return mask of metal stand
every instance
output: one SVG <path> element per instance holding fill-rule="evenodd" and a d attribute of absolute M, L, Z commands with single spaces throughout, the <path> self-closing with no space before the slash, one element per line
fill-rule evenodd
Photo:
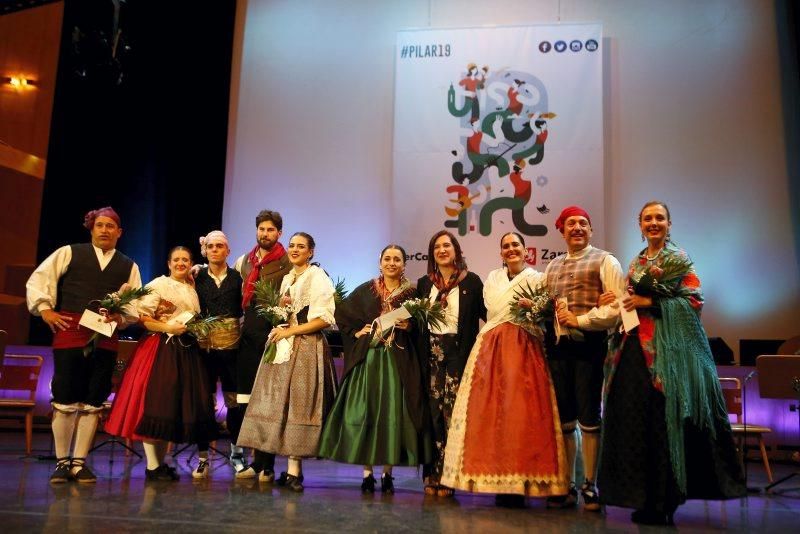
<path fill-rule="evenodd" d="M 760 488 L 749 486 L 747 454 L 747 439 L 748 435 L 747 430 L 747 384 L 758 371 L 753 371 L 744 378 L 742 388 L 742 410 L 743 420 L 744 436 L 742 442 L 742 455 L 744 470 L 745 484 L 747 492 L 750 493 L 757 494 L 761 492 Z"/>
<path fill-rule="evenodd" d="M 131 447 L 127 445 L 124 441 L 120 440 L 115 437 L 112 437 L 96 445 L 89 450 L 89 453 L 91 453 L 98 449 L 107 445 L 111 445 L 111 454 L 110 458 L 109 463 L 113 463 L 113 458 L 114 446 L 118 444 L 128 451 L 136 456 L 141 459 L 143 456 Z"/>
<path fill-rule="evenodd" d="M 182 447 L 178 449 L 171 454 L 172 458 L 174 459 L 180 454 L 186 450 L 194 444 L 187 444 Z M 208 448 L 216 453 L 223 458 L 227 458 L 227 455 L 217 448 L 209 444 Z M 196 452 L 192 452 L 192 453 L 187 460 L 187 466 L 191 460 L 194 456 Z"/>

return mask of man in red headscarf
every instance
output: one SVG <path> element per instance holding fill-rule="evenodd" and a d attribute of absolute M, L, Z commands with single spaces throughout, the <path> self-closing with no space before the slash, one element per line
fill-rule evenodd
<path fill-rule="evenodd" d="M 97 302 L 126 283 L 133 288 L 141 287 L 141 278 L 138 266 L 129 258 L 115 249 L 122 232 L 119 216 L 110 206 L 86 213 L 84 224 L 91 234 L 91 243 L 67 245 L 58 249 L 39 265 L 27 282 L 27 304 L 31 313 L 41 317 L 54 333 L 53 345 L 54 373 L 51 384 L 53 413 L 52 424 L 57 460 L 57 466 L 50 479 L 51 483 L 62 483 L 73 480 L 83 483 L 96 482 L 96 477 L 84 462 L 92 444 L 102 408 L 111 391 L 113 370 L 116 362 L 117 340 L 116 331 L 112 337 L 100 336 L 94 344 L 89 343 L 94 332 L 78 324 L 82 314 L 87 309 L 98 312 Z M 117 322 L 120 329 L 139 319 L 132 304 L 124 314 L 107 318 Z M 74 448 L 70 454 L 73 432 L 75 436 Z"/>
<path fill-rule="evenodd" d="M 239 407 L 237 421 L 229 429 L 231 436 L 231 463 L 235 470 L 237 478 L 253 478 L 258 475 L 261 480 L 268 481 L 274 477 L 274 455 L 256 451 L 254 464 L 249 467 L 245 465 L 243 450 L 235 445 L 250 396 L 270 328 L 266 321 L 258 316 L 254 296 L 254 283 L 260 279 L 268 281 L 278 290 L 284 277 L 292 268 L 283 245 L 278 241 L 282 233 L 282 217 L 277 211 L 263 210 L 256 216 L 257 244 L 250 252 L 239 257 L 234 264 L 234 269 L 239 271 L 243 280 L 242 295 L 242 305 L 244 315 L 236 367 L 237 375 L 237 403 Z"/>
<path fill-rule="evenodd" d="M 590 245 L 592 227 L 589 214 L 580 206 L 569 206 L 562 211 L 555 224 L 565 241 L 568 251 L 548 264 L 545 273 L 549 290 L 557 300 L 556 323 L 548 330 L 546 338 L 548 361 L 555 390 L 569 466 L 572 473 L 569 495 L 548 498 L 548 507 L 567 507 L 576 505 L 578 492 L 575 486 L 576 428 L 580 428 L 582 437 L 582 456 L 585 479 L 581 487 L 585 510 L 600 511 L 599 496 L 594 483 L 600 439 L 601 414 L 600 409 L 607 330 L 615 326 L 620 312 L 615 304 L 597 306 L 599 295 L 612 290 L 618 297 L 623 295 L 625 288 L 624 277 L 619 261 L 609 253 Z"/>

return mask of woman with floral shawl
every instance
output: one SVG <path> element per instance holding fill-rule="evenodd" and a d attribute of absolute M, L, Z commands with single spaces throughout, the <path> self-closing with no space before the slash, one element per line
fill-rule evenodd
<path fill-rule="evenodd" d="M 373 465 L 382 464 L 381 491 L 386 494 L 394 493 L 392 465 L 417 466 L 425 461 L 426 452 L 423 443 L 423 392 L 420 364 L 409 331 L 409 320 L 404 320 L 382 333 L 374 321 L 382 315 L 398 308 L 407 300 L 414 297 L 416 290 L 404 276 L 406 252 L 399 245 L 387 245 L 380 254 L 380 276 L 357 287 L 336 309 L 335 318 L 343 339 L 345 366 L 343 383 L 323 429 L 319 455 L 340 462 L 365 465 L 361 489 L 363 493 L 374 493 L 376 480 L 373 474 Z"/>
<path fill-rule="evenodd" d="M 618 334 L 612 340 L 605 370 L 603 431 L 598 479 L 601 503 L 633 508 L 632 521 L 645 524 L 672 524 L 674 510 L 687 499 L 725 499 L 743 496 L 746 491 L 714 362 L 699 315 L 703 302 L 699 279 L 687 254 L 669 241 L 670 215 L 665 203 L 655 201 L 646 203 L 638 216 L 641 230 L 649 245 L 631 262 L 628 274 L 629 295 L 621 302 L 626 311 L 637 310 L 640 325 L 629 332 Z M 601 303 L 613 296 L 603 295 Z"/>

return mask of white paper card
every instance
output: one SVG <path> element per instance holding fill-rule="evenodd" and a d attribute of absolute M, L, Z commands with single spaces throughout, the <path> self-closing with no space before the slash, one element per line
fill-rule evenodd
<path fill-rule="evenodd" d="M 115 321 L 107 322 L 105 321 L 105 317 L 90 310 L 86 309 L 83 313 L 78 324 L 99 333 L 107 337 L 111 337 L 117 325 Z"/>
<path fill-rule="evenodd" d="M 622 321 L 625 332 L 630 332 L 640 324 L 637 311 L 635 309 L 630 311 L 626 311 L 622 304 L 622 297 L 617 299 L 617 304 L 619 307 Z"/>
<path fill-rule="evenodd" d="M 188 311 L 184 311 L 179 314 L 171 319 L 166 323 L 171 324 L 180 324 L 184 325 L 190 321 L 195 315 L 195 313 Z M 171 339 L 175 334 L 167 334 L 167 340 Z"/>
<path fill-rule="evenodd" d="M 375 334 L 383 335 L 384 332 L 388 330 L 398 322 L 411 317 L 411 315 L 404 306 L 400 306 L 400 307 L 385 314 L 377 318 L 374 322 L 377 322 L 380 332 Z"/>
<path fill-rule="evenodd" d="M 169 320 L 168 323 L 173 324 L 180 324 L 184 325 L 190 321 L 195 315 L 192 311 L 184 311 L 176 316 Z"/>

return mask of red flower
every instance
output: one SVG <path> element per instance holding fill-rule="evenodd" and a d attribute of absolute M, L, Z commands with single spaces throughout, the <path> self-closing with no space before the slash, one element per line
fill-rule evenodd
<path fill-rule="evenodd" d="M 664 272 L 664 270 L 656 265 L 652 265 L 654 266 L 651 266 L 649 272 L 652 277 L 657 279 L 663 276 Z"/>

